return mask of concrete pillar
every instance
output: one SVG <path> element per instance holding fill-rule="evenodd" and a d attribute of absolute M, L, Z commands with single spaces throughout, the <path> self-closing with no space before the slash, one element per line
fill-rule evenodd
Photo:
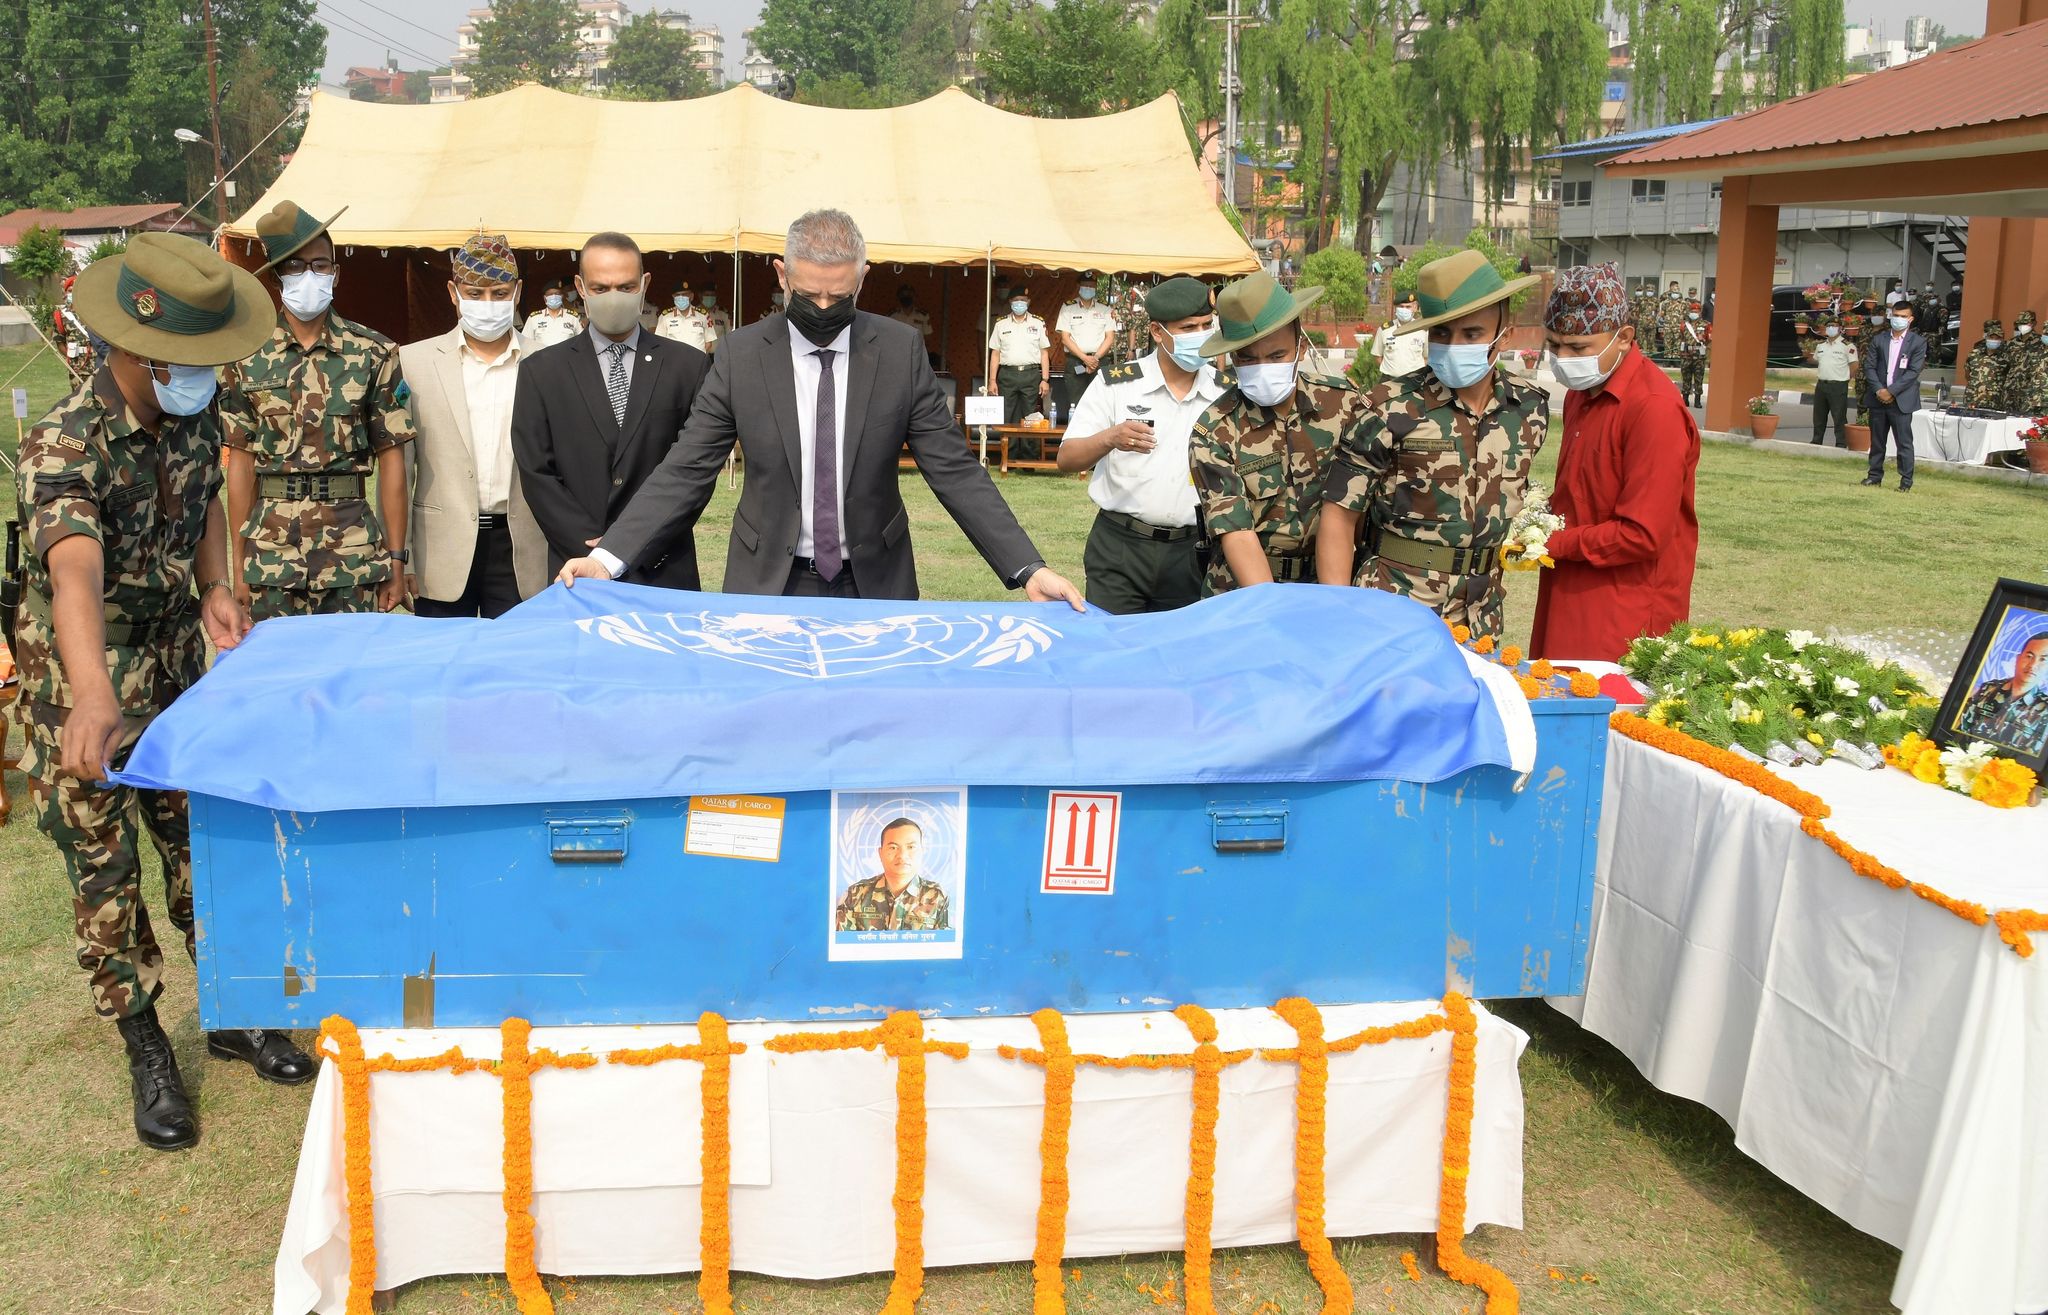
<path fill-rule="evenodd" d="M 2048 17 L 2048 0 L 1987 0 L 1985 34 L 1989 35 L 2009 30 Z"/>
<path fill-rule="evenodd" d="M 1778 206 L 1750 204 L 1752 176 L 1731 174 L 1723 180 L 1714 331 L 1710 352 L 1706 429 L 1720 431 L 1749 428 L 1746 399 L 1763 391 L 1773 282 L 1777 248 Z"/>

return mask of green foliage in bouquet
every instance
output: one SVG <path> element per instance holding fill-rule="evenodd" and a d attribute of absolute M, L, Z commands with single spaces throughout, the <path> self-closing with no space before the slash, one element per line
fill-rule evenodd
<path fill-rule="evenodd" d="M 1762 756 L 1771 745 L 1803 739 L 1824 751 L 1838 738 L 1857 745 L 1891 745 L 1909 732 L 1928 733 L 1938 705 L 1919 680 L 1895 663 L 1877 661 L 1857 648 L 1824 640 L 1807 631 L 1754 628 L 1729 628 L 1681 623 L 1665 636 L 1636 639 L 1622 659 L 1623 669 L 1652 690 L 1644 716 L 1720 747 L 1736 745 Z"/>

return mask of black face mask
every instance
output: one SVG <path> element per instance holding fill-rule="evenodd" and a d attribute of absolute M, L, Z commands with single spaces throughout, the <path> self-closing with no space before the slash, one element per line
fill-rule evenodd
<path fill-rule="evenodd" d="M 840 298 L 828 308 L 821 309 L 808 297 L 791 295 L 788 299 L 785 313 L 790 323 L 814 346 L 823 347 L 828 345 L 850 326 L 856 313 L 856 294 Z"/>

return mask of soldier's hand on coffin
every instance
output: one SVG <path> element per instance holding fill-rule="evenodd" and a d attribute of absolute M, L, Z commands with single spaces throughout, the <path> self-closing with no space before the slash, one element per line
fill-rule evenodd
<path fill-rule="evenodd" d="M 251 628 L 252 622 L 248 609 L 232 591 L 217 584 L 207 590 L 201 602 L 201 621 L 209 640 L 217 650 L 226 651 L 235 648 Z"/>
<path fill-rule="evenodd" d="M 1065 601 L 1077 612 L 1085 612 L 1086 607 L 1082 592 L 1070 582 L 1049 568 L 1041 567 L 1028 578 L 1025 585 L 1025 592 L 1028 599 L 1034 602 Z"/>
<path fill-rule="evenodd" d="M 110 685 L 106 690 L 77 693 L 77 703 L 66 716 L 60 733 L 61 771 L 82 780 L 96 782 L 105 779 L 108 764 L 119 748 L 123 735 L 122 717 Z"/>

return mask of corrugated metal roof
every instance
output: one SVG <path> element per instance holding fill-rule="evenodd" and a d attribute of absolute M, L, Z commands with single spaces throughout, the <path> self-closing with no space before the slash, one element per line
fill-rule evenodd
<path fill-rule="evenodd" d="M 0 217 L 0 246 L 13 246 L 27 229 L 38 226 L 55 228 L 67 233 L 139 228 L 152 225 L 162 227 L 183 208 L 175 203 L 83 207 L 68 211 L 37 209 L 20 209 Z M 182 230 L 203 231 L 204 226 L 193 221 L 180 226 Z"/>
<path fill-rule="evenodd" d="M 1539 160 L 1616 154 L 1666 140 L 1726 121 L 1724 117 L 1613 134 L 1564 145 L 1551 152 L 1533 157 Z"/>
<path fill-rule="evenodd" d="M 1810 147 L 1867 142 L 2048 116 L 2048 20 L 2042 20 L 1870 75 L 1737 116 L 1699 133 L 1637 149 L 1614 163 L 1631 166 L 1715 159 Z"/>

